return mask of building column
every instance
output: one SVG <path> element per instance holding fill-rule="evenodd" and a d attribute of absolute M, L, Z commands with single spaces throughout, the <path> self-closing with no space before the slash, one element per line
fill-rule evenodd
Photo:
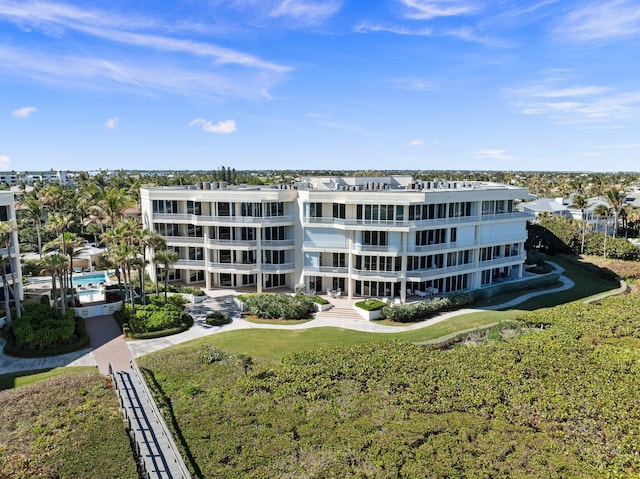
<path fill-rule="evenodd" d="M 256 289 L 257 293 L 262 293 L 263 289 L 263 285 L 262 264 L 262 228 L 257 226 L 256 227 L 256 262 L 258 271 L 256 281 Z"/>
<path fill-rule="evenodd" d="M 204 244 L 204 251 L 205 273 L 205 289 L 209 290 L 213 288 L 211 288 L 211 276 L 209 272 L 208 267 L 210 260 L 211 251 L 208 247 L 207 241 L 209 237 L 209 227 L 207 227 L 207 232 L 205 233 Z"/>
<path fill-rule="evenodd" d="M 401 260 L 401 283 L 400 298 L 402 303 L 406 303 L 406 290 L 407 262 L 408 239 L 408 235 L 407 231 L 402 233 Z"/>

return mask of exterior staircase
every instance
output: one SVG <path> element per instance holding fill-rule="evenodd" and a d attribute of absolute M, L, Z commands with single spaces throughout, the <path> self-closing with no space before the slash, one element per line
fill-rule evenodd
<path fill-rule="evenodd" d="M 316 313 L 315 318 L 324 318 L 329 319 L 333 318 L 340 319 L 359 320 L 364 321 L 366 320 L 361 316 L 351 307 L 342 307 L 334 305 L 332 308 L 326 311 Z"/>

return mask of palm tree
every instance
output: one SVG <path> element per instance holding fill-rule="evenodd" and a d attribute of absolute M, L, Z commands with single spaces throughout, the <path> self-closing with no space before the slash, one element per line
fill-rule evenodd
<path fill-rule="evenodd" d="M 606 260 L 606 248 L 607 230 L 607 226 L 608 220 L 612 214 L 612 210 L 609 206 L 602 204 L 598 204 L 595 209 L 595 214 L 601 219 L 605 220 L 604 230 L 603 228 L 604 234 L 603 256 Z"/>
<path fill-rule="evenodd" d="M 573 201 L 570 207 L 578 209 L 581 211 L 582 233 L 581 250 L 581 254 L 584 254 L 584 250 L 586 230 L 586 222 L 584 212 L 588 207 L 589 205 L 587 198 L 582 195 L 576 195 L 573 197 Z"/>
<path fill-rule="evenodd" d="M 42 225 L 42 220 L 45 214 L 45 212 L 42 203 L 34 197 L 30 196 L 25 198 L 21 205 L 24 207 L 23 214 L 23 220 L 34 225 L 36 229 L 39 256 L 42 260 L 42 237 L 41 233 Z"/>
<path fill-rule="evenodd" d="M 177 262 L 179 257 L 177 251 L 166 249 L 156 252 L 155 257 L 155 263 L 162 265 L 164 270 L 164 285 L 165 289 L 164 294 L 165 304 L 167 300 L 168 276 L 170 267 Z"/>
<path fill-rule="evenodd" d="M 58 308 L 57 293 L 56 278 L 59 278 L 61 289 L 62 292 L 62 284 L 64 272 L 67 270 L 68 263 L 68 259 L 64 256 L 58 253 L 54 253 L 45 256 L 41 262 L 41 270 L 52 277 L 52 297 L 54 304 L 54 308 L 57 312 Z M 64 315 L 66 308 L 64 301 L 62 303 L 62 309 Z"/>
<path fill-rule="evenodd" d="M 606 196 L 613 211 L 614 215 L 614 228 L 613 237 L 616 237 L 617 233 L 619 217 L 620 210 L 622 206 L 624 200 L 624 196 L 619 189 L 611 189 L 606 192 Z"/>

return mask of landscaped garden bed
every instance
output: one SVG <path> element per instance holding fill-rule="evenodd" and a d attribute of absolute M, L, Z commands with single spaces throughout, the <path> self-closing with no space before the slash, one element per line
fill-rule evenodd
<path fill-rule="evenodd" d="M 43 357 L 64 354 L 89 347 L 89 338 L 82 318 L 74 318 L 74 311 L 69 307 L 64 315 L 48 305 L 37 302 L 28 301 L 24 303 L 24 310 L 21 318 L 14 317 L 12 325 L 5 333 L 6 343 L 4 349 L 5 354 L 21 357 Z"/>
<path fill-rule="evenodd" d="M 168 296 L 165 300 L 164 296 L 147 295 L 148 305 L 136 305 L 133 311 L 130 304 L 125 304 L 122 311 L 115 313 L 116 318 L 120 324 L 126 337 L 133 339 L 148 339 L 172 335 L 188 330 L 193 324 L 193 318 L 183 310 L 186 302 L 180 295 Z"/>

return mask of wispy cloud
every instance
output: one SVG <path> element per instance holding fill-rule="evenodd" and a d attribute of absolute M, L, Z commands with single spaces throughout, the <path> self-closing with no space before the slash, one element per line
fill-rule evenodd
<path fill-rule="evenodd" d="M 280 0 L 270 12 L 270 16 L 275 17 L 283 17 L 293 19 L 297 22 L 308 25 L 313 25 L 325 22 L 330 17 L 334 15 L 341 8 L 341 2 L 336 0 L 330 1 L 287 0 Z"/>
<path fill-rule="evenodd" d="M 113 129 L 117 128 L 117 126 L 119 119 L 118 117 L 112 117 L 108 119 L 107 120 L 104 125 L 106 129 L 112 130 Z"/>
<path fill-rule="evenodd" d="M 35 107 L 31 106 L 26 106 L 28 107 L 23 107 L 16 109 L 12 112 L 12 116 L 25 119 L 30 117 L 30 116 L 38 110 Z"/>
<path fill-rule="evenodd" d="M 507 161 L 512 159 L 512 156 L 509 155 L 506 150 L 500 149 L 480 149 L 475 152 L 475 157 L 479 159 L 493 159 L 503 161 Z"/>
<path fill-rule="evenodd" d="M 423 28 L 419 29 L 396 25 L 385 25 L 366 22 L 362 22 L 353 29 L 357 33 L 365 33 L 374 32 L 372 33 L 383 32 L 400 35 L 413 36 L 429 36 L 433 35 L 433 30 L 430 28 Z"/>
<path fill-rule="evenodd" d="M 557 85 L 565 82 L 566 78 L 560 79 L 555 78 L 548 81 L 544 80 L 536 85 L 514 91 L 512 95 L 516 98 L 513 104 L 518 112 L 528 115 L 548 115 L 555 123 L 570 124 L 582 124 L 586 123 L 606 125 L 636 116 L 640 110 L 640 91 L 617 91 L 613 88 L 600 85 Z"/>
<path fill-rule="evenodd" d="M 145 93 L 157 90 L 179 93 L 183 86 L 182 94 L 200 94 L 204 96 L 223 96 L 230 95 L 243 97 L 268 98 L 268 89 L 292 69 L 237 50 L 223 47 L 209 41 L 194 41 L 184 37 L 192 33 L 189 25 L 183 24 L 169 26 L 154 18 L 130 16 L 124 17 L 101 10 L 84 10 L 71 6 L 50 2 L 22 2 L 3 2 L 0 6 L 0 20 L 12 22 L 23 31 L 40 30 L 51 38 L 46 51 L 37 51 L 7 44 L 0 48 L 0 56 L 5 70 L 45 82 L 51 81 L 50 74 L 62 81 L 79 77 L 94 80 L 93 86 L 112 83 L 137 86 Z M 71 30 L 99 41 L 87 42 L 88 47 L 79 50 L 61 39 Z M 197 71 L 186 66 L 192 59 L 205 59 L 205 69 L 199 62 Z M 115 45 L 125 46 L 117 55 L 103 51 L 113 52 Z M 145 64 L 139 59 L 153 58 Z M 79 56 L 79 51 L 86 52 L 86 56 Z M 171 78 L 167 73 L 176 75 Z"/>
<path fill-rule="evenodd" d="M 10 164 L 10 159 L 8 156 L 4 155 L 0 155 L 0 168 L 4 170 L 8 169 Z"/>
<path fill-rule="evenodd" d="M 415 139 L 413 140 L 412 140 L 408 143 L 410 147 L 411 146 L 416 147 L 424 145 L 425 141 L 420 139 Z"/>
<path fill-rule="evenodd" d="M 209 133 L 222 134 L 230 134 L 236 132 L 236 124 L 234 120 L 226 120 L 215 123 L 205 119 L 199 118 L 190 122 L 189 125 L 190 127 L 197 126 L 201 126 L 202 130 Z"/>
<path fill-rule="evenodd" d="M 474 13 L 478 10 L 478 6 L 473 2 L 465 0 L 398 0 L 406 8 L 405 17 L 418 20 L 427 20 L 439 17 L 446 17 L 464 15 Z"/>
<path fill-rule="evenodd" d="M 555 31 L 556 35 L 576 41 L 599 41 L 640 36 L 640 9 L 636 0 L 612 0 L 605 2 L 591 2 L 571 11 L 560 23 Z"/>

